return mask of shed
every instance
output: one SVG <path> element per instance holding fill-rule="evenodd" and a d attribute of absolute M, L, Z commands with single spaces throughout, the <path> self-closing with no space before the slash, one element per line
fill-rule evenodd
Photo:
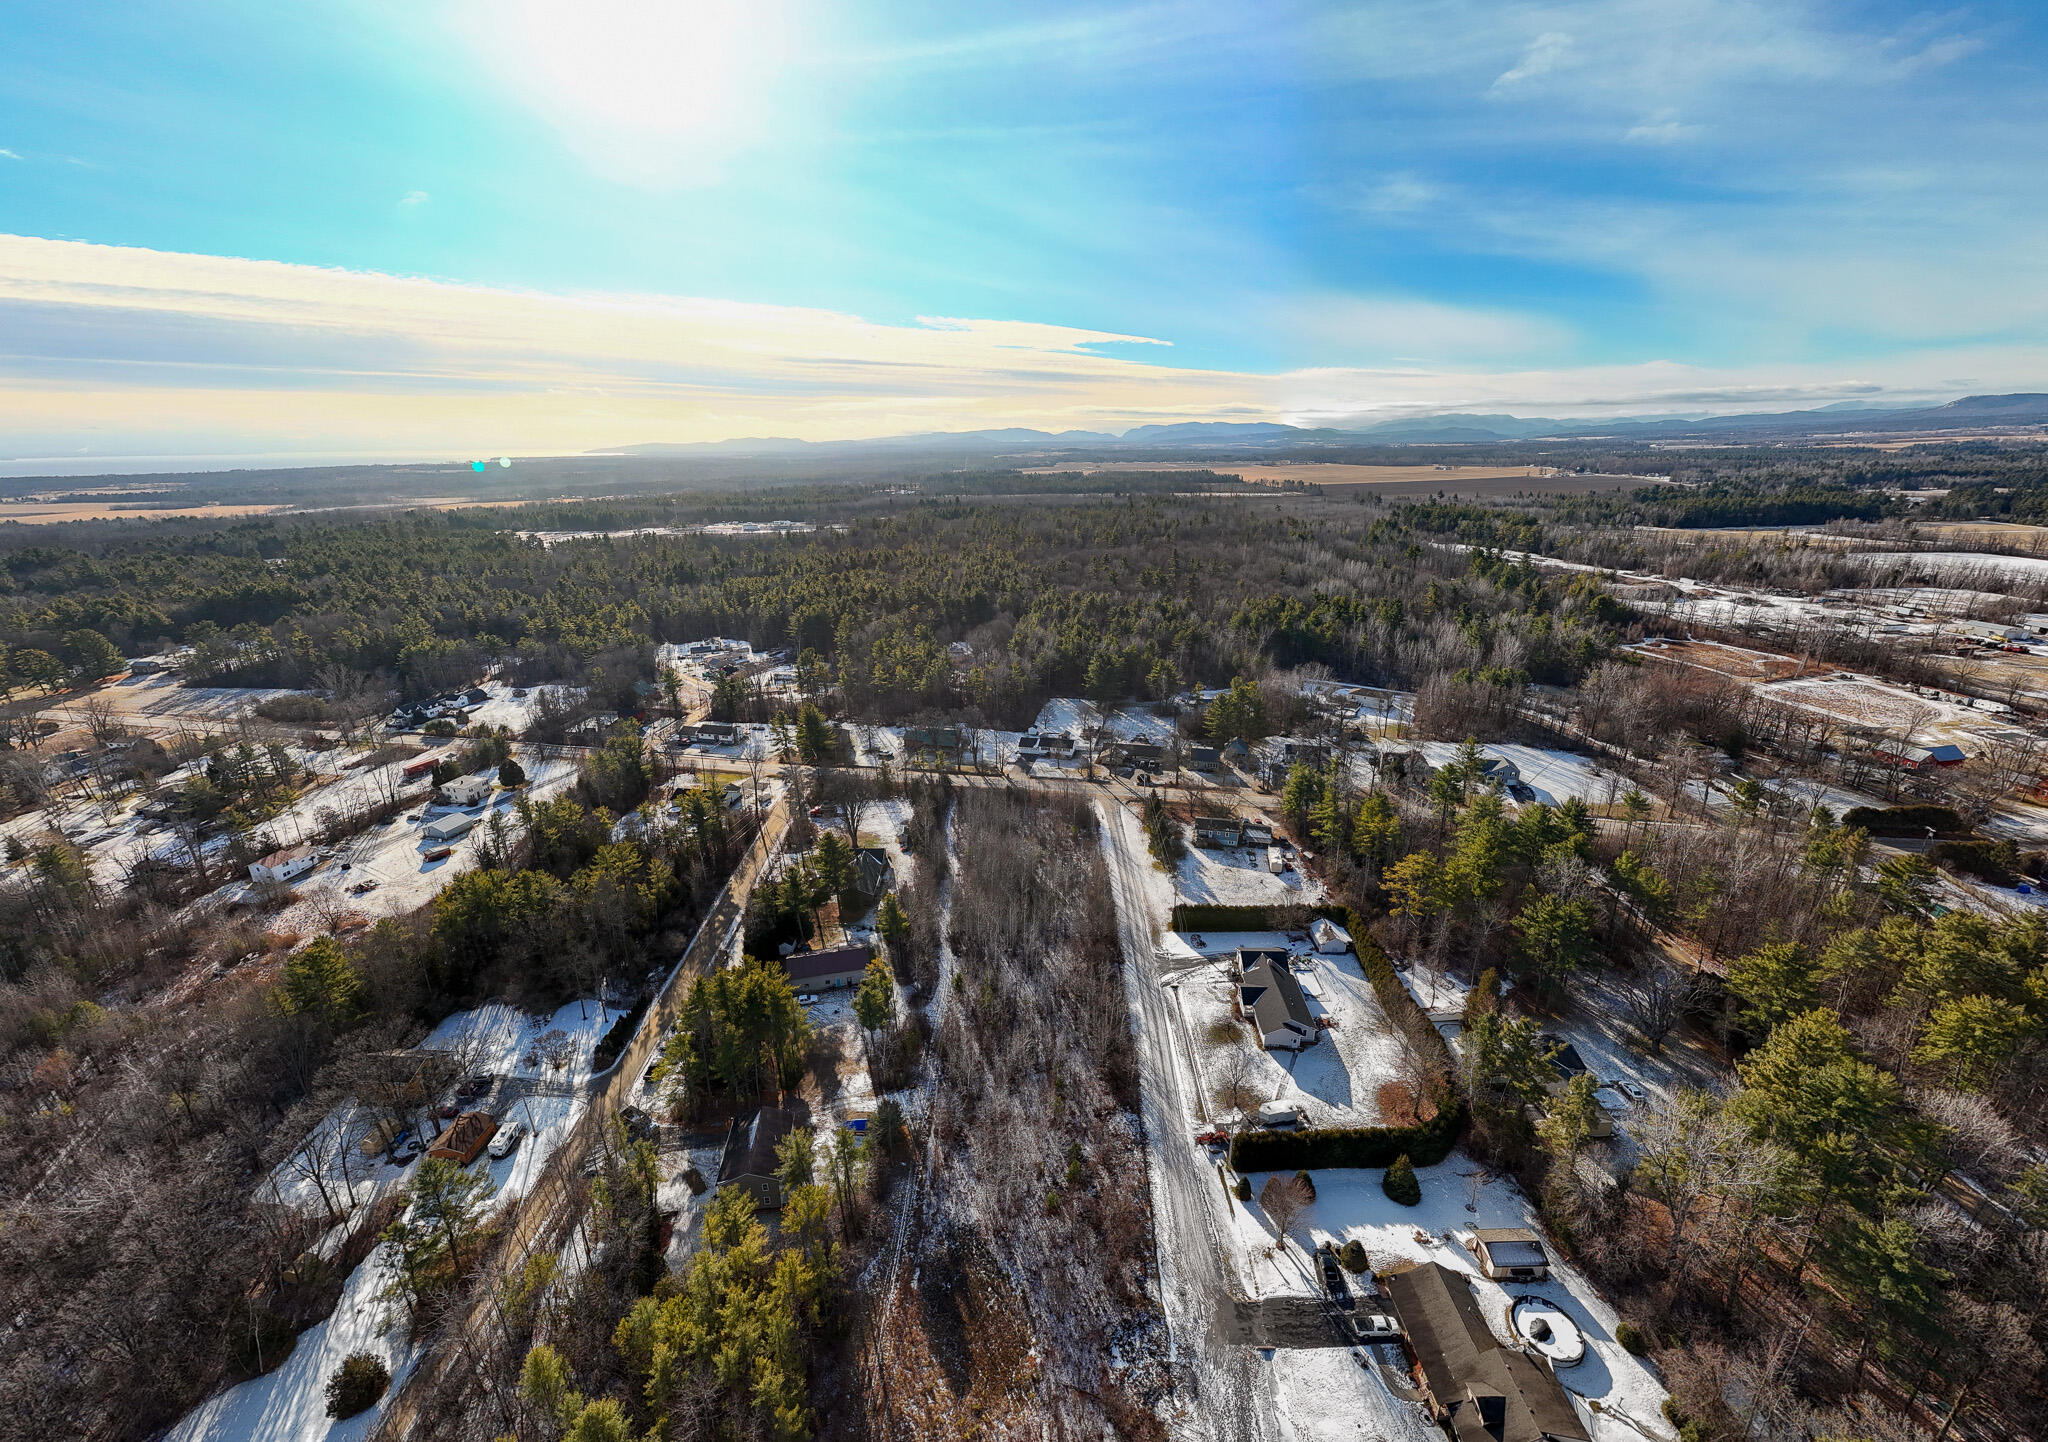
<path fill-rule="evenodd" d="M 447 1160 L 466 1166 L 475 1160 L 498 1130 L 497 1123 L 488 1112 L 463 1113 L 445 1130 L 427 1154 L 431 1158 Z"/>
<path fill-rule="evenodd" d="M 1310 924 L 1310 935 L 1316 952 L 1334 955 L 1346 953 L 1351 949 L 1352 942 L 1349 933 L 1328 918 L 1318 917 Z"/>
<path fill-rule="evenodd" d="M 463 813 L 455 813 L 431 819 L 422 828 L 423 837 L 436 841 L 448 841 L 463 836 L 477 824 L 477 817 Z"/>
<path fill-rule="evenodd" d="M 896 880 L 892 861 L 885 849 L 874 847 L 862 847 L 855 854 L 856 885 L 865 896 L 878 897 L 893 886 Z"/>
<path fill-rule="evenodd" d="M 317 854 L 310 844 L 303 843 L 278 850 L 251 864 L 249 868 L 251 879 L 260 883 L 285 883 L 308 871 L 318 862 Z"/>
<path fill-rule="evenodd" d="M 1497 1281 L 1539 1281 L 1548 1278 L 1548 1256 L 1543 1244 L 1537 1234 L 1530 1228 L 1481 1228 L 1473 1231 L 1473 1248 L 1484 1276 Z"/>

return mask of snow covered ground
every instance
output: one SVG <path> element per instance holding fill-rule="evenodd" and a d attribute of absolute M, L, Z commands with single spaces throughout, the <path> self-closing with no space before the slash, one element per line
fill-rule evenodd
<path fill-rule="evenodd" d="M 338 1423 L 326 1414 L 325 1386 L 348 1356 L 364 1351 L 383 1360 L 392 1376 L 390 1397 L 426 1348 L 407 1341 L 407 1327 L 397 1310 L 380 1297 L 395 1272 L 395 1249 L 387 1243 L 376 1246 L 349 1277 L 333 1315 L 300 1335 L 288 1359 L 271 1371 L 214 1396 L 190 1412 L 170 1430 L 163 1442 L 353 1442 L 367 1436 L 376 1424 L 383 1404 Z"/>
<path fill-rule="evenodd" d="M 1302 1103 L 1307 1124 L 1317 1126 L 1365 1126 L 1383 1121 L 1375 1095 L 1379 1085 L 1394 1078 L 1399 1046 L 1355 955 L 1322 956 L 1297 947 L 1294 970 L 1313 1011 L 1334 1021 L 1316 1044 L 1299 1052 L 1267 1051 L 1255 1045 L 1248 1028 L 1238 1025 L 1239 1039 L 1224 1046 L 1208 1041 L 1210 1026 L 1232 1020 L 1232 962 L 1228 957 L 1179 978 L 1179 996 L 1197 1049 L 1205 1093 L 1212 1098 L 1224 1058 L 1240 1050 L 1251 1058 L 1250 1085 L 1262 1100 Z M 1204 934 L 1205 949 L 1217 950 L 1220 937 Z"/>
<path fill-rule="evenodd" d="M 602 1034 L 621 1013 L 600 999 L 587 998 L 567 1003 L 550 1016 L 536 1016 L 499 1001 L 448 1016 L 419 1045 L 425 1049 L 460 1053 L 469 1071 L 534 1080 L 579 1081 L 588 1076 L 593 1053 Z M 535 1047 L 541 1038 L 559 1030 L 566 1037 L 567 1059 L 561 1068 L 551 1066 Z"/>
<path fill-rule="evenodd" d="M 1537 802 L 1554 805 L 1575 796 L 1596 809 L 1613 803 L 1630 790 L 1633 783 L 1620 774 L 1599 765 L 1592 758 L 1573 752 L 1515 744 L 1491 743 L 1479 747 L 1481 755 L 1508 760 L 1516 765 L 1521 781 L 1532 788 Z M 1417 748 L 1432 768 L 1439 768 L 1456 760 L 1461 748 L 1456 742 L 1419 742 Z"/>
<path fill-rule="evenodd" d="M 1433 1261 L 1471 1277 L 1488 1323 L 1505 1339 L 1504 1317 L 1511 1297 L 1535 1294 L 1558 1304 L 1579 1326 L 1588 1343 L 1586 1359 L 1557 1373 L 1595 1442 L 1634 1442 L 1673 1435 L 1659 1410 L 1666 1392 L 1645 1363 L 1629 1354 L 1613 1339 L 1617 1317 L 1588 1280 L 1553 1251 L 1551 1280 L 1508 1287 L 1479 1278 L 1476 1261 L 1466 1245 L 1473 1228 L 1537 1226 L 1534 1209 L 1511 1180 L 1495 1176 L 1456 1151 L 1442 1165 L 1417 1169 L 1424 1200 L 1415 1208 L 1403 1207 L 1384 1196 L 1378 1169 L 1331 1169 L 1313 1173 L 1318 1199 L 1305 1210 L 1283 1246 L 1271 1221 L 1256 1204 L 1231 1204 L 1231 1236 L 1238 1270 L 1250 1296 L 1314 1295 L 1319 1287 L 1309 1255 L 1320 1242 L 1361 1241 L 1377 1270 L 1399 1260 Z M 1285 1389 L 1287 1414 L 1316 1418 L 1326 1414 L 1296 1386 Z M 1250 1174 L 1254 1199 L 1272 1173 Z M 1328 1380 L 1327 1369 L 1307 1369 L 1315 1379 Z M 1587 1399 L 1601 1403 L 1600 1413 L 1585 1407 Z M 1341 1431 L 1295 1435 L 1347 1435 Z"/>
<path fill-rule="evenodd" d="M 1035 720 L 1033 730 L 1062 733 L 1078 741 L 1089 730 L 1101 725 L 1118 741 L 1141 741 L 1165 744 L 1174 740 L 1178 732 L 1173 717 L 1159 715 L 1146 707 L 1117 707 L 1106 710 L 1089 700 L 1073 698 L 1054 698 L 1046 703 Z"/>
<path fill-rule="evenodd" d="M 1228 905 L 1263 905 L 1312 904 L 1324 898 L 1322 883 L 1302 871 L 1296 859 L 1290 854 L 1291 869 L 1276 875 L 1269 870 L 1266 846 L 1231 850 L 1211 850 L 1194 846 L 1190 840 L 1188 851 L 1176 867 L 1176 895 L 1181 902 Z"/>
<path fill-rule="evenodd" d="M 587 688 L 541 686 L 516 688 L 504 682 L 487 681 L 482 686 L 489 699 L 474 710 L 469 719 L 470 725 L 508 728 L 513 736 L 523 735 L 531 724 L 545 692 L 555 691 L 572 701 L 580 701 L 587 693 Z M 523 697 L 512 695 L 515 689 L 527 692 Z"/>
<path fill-rule="evenodd" d="M 1979 576 L 1994 572 L 2014 583 L 2037 583 L 2048 579 L 2048 558 L 2015 556 L 1976 552 L 1872 552 L 1849 552 L 1845 558 L 1876 570 L 1903 567 L 1915 573 L 1939 576 Z"/>

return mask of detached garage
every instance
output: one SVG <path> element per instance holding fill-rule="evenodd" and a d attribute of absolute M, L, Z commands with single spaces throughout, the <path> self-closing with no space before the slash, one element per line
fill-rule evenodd
<path fill-rule="evenodd" d="M 426 823 L 422 828 L 422 834 L 431 841 L 446 842 L 463 836 L 476 825 L 478 818 L 467 814 L 457 813 L 436 818 Z"/>

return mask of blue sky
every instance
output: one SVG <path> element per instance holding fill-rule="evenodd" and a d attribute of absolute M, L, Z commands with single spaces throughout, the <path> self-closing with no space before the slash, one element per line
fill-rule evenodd
<path fill-rule="evenodd" d="M 1088 6 L 467 0 L 304 5 L 14 1 L 0 19 L 1 453 L 549 449 L 742 433 L 835 435 L 1012 423 L 1113 429 L 1167 416 L 1329 421 L 1456 407 L 1570 415 L 1725 410 L 2048 386 L 2048 21 L 2039 5 L 1921 6 L 1694 0 Z"/>

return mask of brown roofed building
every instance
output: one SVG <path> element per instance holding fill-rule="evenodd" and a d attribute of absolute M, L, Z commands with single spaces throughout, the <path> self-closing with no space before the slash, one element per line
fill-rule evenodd
<path fill-rule="evenodd" d="M 1548 1362 L 1502 1345 L 1486 1324 L 1466 1277 L 1431 1261 L 1382 1278 L 1413 1355 L 1432 1414 L 1461 1442 L 1590 1442 L 1590 1437 Z"/>
<path fill-rule="evenodd" d="M 1482 1274 L 1491 1280 L 1537 1281 L 1546 1279 L 1550 1273 L 1547 1252 L 1537 1234 L 1530 1228 L 1474 1229 L 1474 1250 L 1481 1265 Z"/>
<path fill-rule="evenodd" d="M 469 1112 L 457 1117 L 441 1135 L 427 1154 L 431 1158 L 449 1160 L 465 1166 L 474 1161 L 497 1132 L 497 1124 L 492 1116 L 485 1112 Z"/>

